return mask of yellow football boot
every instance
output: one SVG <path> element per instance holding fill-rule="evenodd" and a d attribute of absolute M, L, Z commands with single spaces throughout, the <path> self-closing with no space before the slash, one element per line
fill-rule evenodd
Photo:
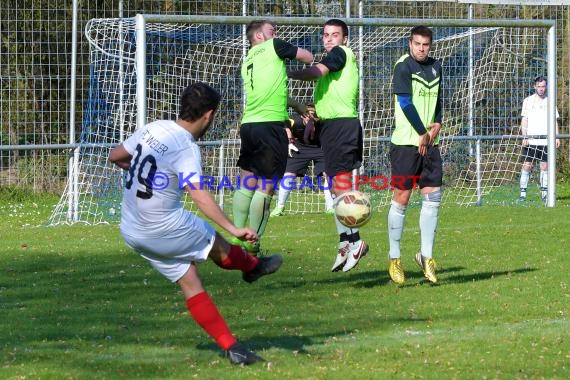
<path fill-rule="evenodd" d="M 437 283 L 437 279 L 435 271 L 437 266 L 435 260 L 432 258 L 427 258 L 422 255 L 421 252 L 418 252 L 415 257 L 415 260 L 422 270 L 426 279 L 432 283 Z"/>
<path fill-rule="evenodd" d="M 405 277 L 402 264 L 400 258 L 392 258 L 394 259 L 390 259 L 389 269 L 388 270 L 390 277 L 394 283 L 401 285 L 405 282 Z"/>

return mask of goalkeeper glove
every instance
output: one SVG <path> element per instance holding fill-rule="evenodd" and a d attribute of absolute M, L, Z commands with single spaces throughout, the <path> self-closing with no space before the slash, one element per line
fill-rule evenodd
<path fill-rule="evenodd" d="M 288 146 L 288 153 L 289 157 L 293 157 L 293 151 L 296 152 L 298 152 L 298 148 L 292 143 L 289 143 Z"/>

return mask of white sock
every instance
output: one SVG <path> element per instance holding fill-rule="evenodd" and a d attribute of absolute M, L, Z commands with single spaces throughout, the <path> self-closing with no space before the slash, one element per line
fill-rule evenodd
<path fill-rule="evenodd" d="M 287 174 L 279 183 L 278 198 L 276 208 L 284 208 L 285 205 L 291 191 L 295 184 L 296 178 Z"/>
<path fill-rule="evenodd" d="M 329 210 L 333 208 L 333 199 L 330 190 L 326 189 L 324 191 L 323 189 L 325 200 L 325 210 Z"/>
<path fill-rule="evenodd" d="M 433 257 L 433 249 L 438 221 L 438 213 L 440 202 L 438 201 L 428 201 L 424 199 L 422 202 L 422 206 L 420 214 L 420 221 L 419 221 L 421 237 L 421 252 L 424 257 L 429 258 Z"/>
<path fill-rule="evenodd" d="M 402 205 L 392 200 L 390 209 L 388 215 L 388 232 L 390 249 L 389 254 L 389 258 L 400 258 L 400 242 L 403 231 L 406 211 L 407 205 Z"/>
<path fill-rule="evenodd" d="M 546 190 L 548 187 L 548 171 L 545 170 L 541 170 L 540 173 L 540 186 L 541 190 L 546 191 Z"/>
<path fill-rule="evenodd" d="M 520 188 L 523 189 L 527 189 L 530 175 L 530 172 L 524 171 L 526 170 L 521 170 L 520 183 Z"/>

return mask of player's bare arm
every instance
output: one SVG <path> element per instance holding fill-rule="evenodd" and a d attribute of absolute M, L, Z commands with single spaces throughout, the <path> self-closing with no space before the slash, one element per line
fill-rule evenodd
<path fill-rule="evenodd" d="M 523 136 L 523 140 L 522 145 L 527 147 L 528 143 L 527 135 L 528 131 L 528 119 L 527 117 L 523 117 L 521 121 L 521 131 Z"/>
<path fill-rule="evenodd" d="M 108 157 L 108 161 L 116 165 L 122 169 L 127 170 L 130 168 L 130 162 L 132 157 L 127 151 L 122 144 L 113 148 L 110 153 Z"/>
<path fill-rule="evenodd" d="M 312 66 L 301 70 L 293 71 L 288 72 L 288 78 L 306 81 L 312 81 L 324 76 L 329 73 L 329 69 L 324 65 L 320 63 L 318 63 Z"/>
<path fill-rule="evenodd" d="M 441 128 L 441 123 L 431 123 L 433 124 L 429 124 L 428 127 L 430 139 L 429 145 L 433 145 L 435 143 L 434 142 L 438 136 Z"/>
<path fill-rule="evenodd" d="M 204 189 L 200 189 L 200 183 L 192 183 L 195 189 L 191 189 L 189 185 L 185 186 L 185 189 L 192 198 L 193 201 L 203 214 L 222 228 L 232 235 L 248 242 L 255 242 L 258 238 L 257 234 L 252 228 L 237 228 L 229 219 L 220 208 L 213 198 L 209 191 Z"/>

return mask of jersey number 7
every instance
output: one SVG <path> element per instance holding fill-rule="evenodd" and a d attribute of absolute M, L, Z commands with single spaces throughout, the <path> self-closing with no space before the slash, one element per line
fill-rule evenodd
<path fill-rule="evenodd" d="M 250 81 L 251 89 L 254 90 L 253 77 L 253 63 L 247 66 L 247 74 L 249 75 L 250 79 Z"/>

